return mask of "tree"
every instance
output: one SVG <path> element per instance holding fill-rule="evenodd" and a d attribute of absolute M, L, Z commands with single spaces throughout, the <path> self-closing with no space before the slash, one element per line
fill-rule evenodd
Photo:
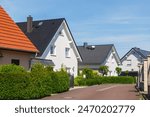
<path fill-rule="evenodd" d="M 100 74 L 101 72 L 103 76 L 108 74 L 109 68 L 108 66 L 100 66 L 99 68 Z"/>
<path fill-rule="evenodd" d="M 120 73 L 121 75 L 122 68 L 118 67 L 115 68 L 117 69 L 115 69 L 119 77 Z"/>
<path fill-rule="evenodd" d="M 127 69 L 125 72 L 126 76 L 130 75 L 129 74 L 129 71 Z"/>
<path fill-rule="evenodd" d="M 86 68 L 84 68 L 82 72 L 83 76 L 84 74 L 87 79 L 92 78 L 93 78 L 93 73 L 92 69 Z"/>

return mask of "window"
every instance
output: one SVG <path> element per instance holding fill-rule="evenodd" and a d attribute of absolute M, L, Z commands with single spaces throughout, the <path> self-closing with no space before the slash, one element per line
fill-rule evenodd
<path fill-rule="evenodd" d="M 67 67 L 66 66 L 66 70 L 69 75 L 71 71 L 71 68 Z"/>
<path fill-rule="evenodd" d="M 64 36 L 63 31 L 61 31 L 59 32 L 60 36 Z"/>
<path fill-rule="evenodd" d="M 65 48 L 65 55 L 66 57 L 70 57 L 70 48 Z"/>
<path fill-rule="evenodd" d="M 127 60 L 127 66 L 131 66 L 131 60 Z"/>
<path fill-rule="evenodd" d="M 56 55 L 55 48 L 55 46 L 51 46 L 50 49 L 50 54 L 52 55 Z"/>
<path fill-rule="evenodd" d="M 18 59 L 12 59 L 11 62 L 11 64 L 19 65 L 20 64 L 20 60 Z"/>

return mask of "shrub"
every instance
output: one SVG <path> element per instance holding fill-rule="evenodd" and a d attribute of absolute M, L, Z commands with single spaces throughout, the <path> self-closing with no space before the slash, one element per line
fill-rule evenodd
<path fill-rule="evenodd" d="M 7 64 L 9 65 L 1 65 L 0 68 L 0 72 L 4 73 L 2 72 L 9 73 L 20 73 L 24 72 L 25 74 L 26 70 L 21 66 L 20 66 L 12 64 Z"/>
<path fill-rule="evenodd" d="M 102 74 L 103 76 L 108 74 L 109 68 L 108 66 L 101 66 L 100 65 L 99 70 Z"/>
<path fill-rule="evenodd" d="M 69 82 L 70 84 L 69 79 L 69 75 L 66 73 L 68 72 L 66 72 L 62 70 L 63 71 L 53 72 L 51 73 L 52 83 L 51 88 L 52 86 L 52 93 L 58 93 L 63 92 L 69 90 L 69 84 L 70 86 Z"/>
<path fill-rule="evenodd" d="M 40 63 L 36 63 L 32 65 L 31 72 L 32 75 L 37 75 L 37 76 L 41 75 L 46 72 L 44 65 Z"/>
<path fill-rule="evenodd" d="M 118 67 L 115 68 L 117 69 L 115 69 L 119 77 L 120 73 L 121 75 L 122 68 Z"/>
<path fill-rule="evenodd" d="M 86 85 L 89 86 L 96 85 L 100 85 L 101 84 L 101 80 L 97 78 L 93 79 L 90 79 L 86 80 Z"/>
<path fill-rule="evenodd" d="M 30 77 L 29 81 L 30 79 L 30 84 L 28 88 L 29 91 L 27 93 L 32 99 L 39 98 L 46 96 L 51 95 L 52 90 L 51 86 L 52 82 L 50 72 L 48 72 L 48 71 L 44 66 L 44 65 L 40 63 L 37 63 L 33 65 L 31 69 Z"/>
<path fill-rule="evenodd" d="M 125 76 L 121 76 L 117 77 L 98 77 L 91 79 L 77 78 L 79 77 L 75 78 L 75 82 L 74 80 L 76 86 L 89 86 L 93 85 L 106 84 L 114 84 L 112 83 L 117 84 L 134 84 L 135 82 L 135 78 L 130 76 L 126 77 L 128 76 L 123 77 Z"/>
<path fill-rule="evenodd" d="M 89 78 L 93 78 L 93 73 L 92 69 L 86 68 L 84 68 L 82 72 L 82 74 L 86 76 L 87 80 Z"/>
<path fill-rule="evenodd" d="M 74 85 L 77 86 L 88 86 L 100 84 L 102 83 L 100 81 L 99 78 L 97 78 L 87 79 L 80 76 L 79 76 L 75 78 L 74 81 Z"/>
<path fill-rule="evenodd" d="M 134 84 L 135 82 L 135 78 L 130 76 L 118 76 L 120 77 L 115 76 L 111 76 L 109 77 L 102 77 L 100 78 L 103 85 L 104 84 L 109 84 L 113 83 L 118 84 Z"/>
<path fill-rule="evenodd" d="M 46 70 L 49 72 L 52 72 L 53 71 L 53 67 L 51 66 L 46 66 Z"/>
<path fill-rule="evenodd" d="M 87 86 L 86 81 L 86 79 L 82 79 L 78 81 L 78 85 L 81 86 Z"/>
<path fill-rule="evenodd" d="M 34 99 L 43 97 L 51 95 L 52 91 L 51 85 L 52 83 L 51 76 L 48 74 L 46 74 L 42 73 L 44 74 L 40 73 L 38 78 L 37 75 L 34 75 L 31 73 L 30 77 L 31 76 L 29 80 L 30 80 L 30 84 L 28 88 L 28 92 L 27 92 L 30 97 L 30 99 Z"/>
<path fill-rule="evenodd" d="M 125 72 L 126 77 L 127 76 L 129 75 L 129 71 L 127 69 Z"/>
<path fill-rule="evenodd" d="M 79 83 L 78 82 L 84 78 L 81 76 L 77 76 L 74 80 L 74 86 L 79 86 Z"/>
<path fill-rule="evenodd" d="M 0 99 L 26 99 L 28 97 L 26 93 L 28 87 L 30 83 L 29 80 L 29 74 L 27 73 L 8 73 L 4 72 L 2 73 L 1 71 L 0 76 Z"/>
<path fill-rule="evenodd" d="M 49 67 L 44 67 L 42 64 L 38 63 L 32 66 L 31 72 L 29 72 L 25 71 L 22 67 L 14 65 L 8 65 L 0 66 L 0 99 L 35 99 L 40 98 L 51 95 L 52 92 L 55 93 L 66 91 L 69 89 L 69 78 L 68 74 L 64 71 L 57 72 L 53 72 L 51 68 Z"/>

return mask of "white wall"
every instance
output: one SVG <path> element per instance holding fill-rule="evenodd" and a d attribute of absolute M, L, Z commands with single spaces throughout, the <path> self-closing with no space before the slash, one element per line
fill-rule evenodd
<path fill-rule="evenodd" d="M 113 53 L 111 52 L 108 57 L 108 58 L 105 63 L 104 65 L 108 66 L 109 67 L 109 71 L 108 76 L 117 76 L 116 70 L 115 70 L 117 66 L 118 68 L 118 66 L 117 62 Z"/>
<path fill-rule="evenodd" d="M 72 41 L 69 41 L 68 36 L 65 29 L 63 27 L 63 26 L 59 29 L 62 31 L 63 35 L 58 34 L 60 33 L 56 34 L 57 35 L 53 37 L 56 38 L 52 41 L 51 42 L 48 46 L 45 52 L 43 53 L 42 58 L 47 59 L 49 59 L 53 61 L 55 65 L 54 68 L 55 71 L 59 71 L 61 69 L 62 65 L 67 68 L 70 68 L 70 71 L 71 75 L 77 76 L 78 70 L 78 63 L 77 58 L 72 48 L 71 47 L 70 42 Z M 51 45 L 55 45 L 56 53 L 56 55 L 51 55 L 50 52 L 50 47 Z M 65 55 L 65 50 L 66 46 L 68 48 L 70 48 L 70 58 L 66 58 Z M 59 30 L 57 31 L 59 32 Z"/>
<path fill-rule="evenodd" d="M 139 71 L 139 69 L 138 64 L 141 63 L 142 60 L 141 59 L 137 53 L 133 51 L 134 52 L 132 52 L 126 57 L 127 58 L 122 61 L 122 66 L 121 64 L 122 71 L 127 71 L 125 70 L 132 71 Z M 131 60 L 131 66 L 126 65 L 128 64 L 128 60 Z"/>

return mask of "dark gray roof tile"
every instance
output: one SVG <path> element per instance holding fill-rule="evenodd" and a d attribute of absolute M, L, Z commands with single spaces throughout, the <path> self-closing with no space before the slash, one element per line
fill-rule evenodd
<path fill-rule="evenodd" d="M 66 19 L 62 18 L 59 18 L 61 19 L 57 19 L 45 20 L 33 21 L 33 29 L 31 33 L 28 33 L 27 30 L 27 22 L 20 22 L 16 24 L 20 27 L 20 28 L 25 34 L 32 42 L 37 48 L 40 52 L 38 55 L 39 56 L 41 56 L 45 50 L 55 34 L 63 21 Z M 41 25 L 38 24 L 40 23 Z"/>
<path fill-rule="evenodd" d="M 106 59 L 109 53 L 114 45 L 112 44 L 108 45 L 95 45 L 95 48 L 91 48 L 93 47 L 89 45 L 86 47 L 82 46 L 78 46 L 79 51 L 82 57 L 83 61 L 78 64 L 82 65 L 86 65 L 99 64 L 99 65 L 103 63 Z"/>
<path fill-rule="evenodd" d="M 149 54 L 150 56 L 150 51 L 143 50 L 139 48 L 136 47 L 132 48 L 144 58 L 146 59 Z"/>

